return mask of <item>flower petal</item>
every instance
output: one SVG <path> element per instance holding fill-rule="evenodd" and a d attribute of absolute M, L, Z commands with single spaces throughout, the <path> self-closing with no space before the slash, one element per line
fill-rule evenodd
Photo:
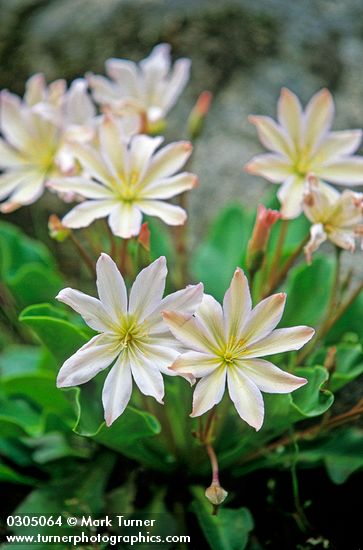
<path fill-rule="evenodd" d="M 293 219 L 299 216 L 302 210 L 304 186 L 305 179 L 301 177 L 291 176 L 281 186 L 278 191 L 277 195 L 281 205 L 280 213 L 283 219 Z"/>
<path fill-rule="evenodd" d="M 125 202 L 120 202 L 111 210 L 108 222 L 113 234 L 125 239 L 138 235 L 140 231 L 142 220 L 142 215 L 139 209 L 133 204 Z"/>
<path fill-rule="evenodd" d="M 354 253 L 355 247 L 355 235 L 354 230 L 348 230 L 336 228 L 329 232 L 329 239 L 337 246 L 350 251 Z"/>
<path fill-rule="evenodd" d="M 6 173 L 0 175 L 0 200 L 2 200 L 9 196 L 16 188 L 18 186 L 25 183 L 28 178 L 28 174 L 27 170 L 17 170 Z"/>
<path fill-rule="evenodd" d="M 139 209 L 147 215 L 159 217 L 163 222 L 169 225 L 181 225 L 185 223 L 187 216 L 185 210 L 178 206 L 173 205 L 162 201 L 156 200 L 138 200 L 136 204 Z"/>
<path fill-rule="evenodd" d="M 251 174 L 260 176 L 274 183 L 282 183 L 287 178 L 292 175 L 293 169 L 291 161 L 285 157 L 280 156 L 276 154 L 266 154 L 262 155 L 258 155 L 252 158 L 245 166 L 245 171 Z"/>
<path fill-rule="evenodd" d="M 171 177 L 159 180 L 155 180 L 142 189 L 141 195 L 143 199 L 168 199 L 182 192 L 192 189 L 198 185 L 198 178 L 193 174 L 184 172 Z"/>
<path fill-rule="evenodd" d="M 327 89 L 322 89 L 311 98 L 304 112 L 304 147 L 313 154 L 314 152 L 326 135 L 331 126 L 334 114 L 334 104 L 333 99 L 330 93 Z"/>
<path fill-rule="evenodd" d="M 250 314 L 252 306 L 252 302 L 249 287 L 248 281 L 241 268 L 237 268 L 232 279 L 231 284 L 224 297 L 223 305 L 225 329 L 225 334 L 227 339 L 240 339 L 242 329 Z"/>
<path fill-rule="evenodd" d="M 160 145 L 164 138 L 159 136 L 157 137 L 152 137 L 145 135 L 136 135 L 131 138 L 129 153 L 130 155 L 130 170 L 132 175 L 133 173 L 135 180 L 135 185 L 142 181 L 149 167 L 153 155 L 155 151 Z"/>
<path fill-rule="evenodd" d="M 140 93 L 139 78 L 138 76 L 137 65 L 132 61 L 115 58 L 110 58 L 105 62 L 106 72 L 110 77 L 116 81 L 119 86 L 120 97 L 132 97 L 137 98 Z"/>
<path fill-rule="evenodd" d="M 83 317 L 84 321 L 93 329 L 100 332 L 113 332 L 113 324 L 109 315 L 100 301 L 93 297 L 71 288 L 65 288 L 59 292 L 59 293 L 55 298 L 69 306 Z"/>
<path fill-rule="evenodd" d="M 249 346 L 255 342 L 268 335 L 277 325 L 280 321 L 284 310 L 286 299 L 286 293 L 279 293 L 263 299 L 252 311 L 243 329 L 242 338 L 245 345 Z"/>
<path fill-rule="evenodd" d="M 248 117 L 249 122 L 255 125 L 261 142 L 266 148 L 290 158 L 293 153 L 293 145 L 286 131 L 280 126 L 270 117 L 253 115 Z"/>
<path fill-rule="evenodd" d="M 89 226 L 94 220 L 108 216 L 112 211 L 115 206 L 115 200 L 88 200 L 83 202 L 75 207 L 62 219 L 62 223 L 67 227 L 72 228 L 80 228 Z"/>
<path fill-rule="evenodd" d="M 218 346 L 222 346 L 225 340 L 223 311 L 221 305 L 210 295 L 205 294 L 195 314 L 196 319 L 202 324 L 206 332 L 209 336 L 210 341 L 216 342 Z"/>
<path fill-rule="evenodd" d="M 100 124 L 99 131 L 100 148 L 103 158 L 116 179 L 122 179 L 127 180 L 129 176 L 129 156 L 126 144 L 122 138 L 119 126 L 114 118 L 109 115 L 103 117 L 102 123 Z"/>
<path fill-rule="evenodd" d="M 64 178 L 53 178 L 47 182 L 47 186 L 57 191 L 64 193 L 76 193 L 88 199 L 113 199 L 114 196 L 110 189 L 85 177 L 68 177 Z"/>
<path fill-rule="evenodd" d="M 300 147 L 302 134 L 302 109 L 301 104 L 297 96 L 292 92 L 286 88 L 282 88 L 278 103 L 278 119 L 280 124 L 291 138 L 294 143 L 296 148 Z"/>
<path fill-rule="evenodd" d="M 192 152 L 192 144 L 187 141 L 181 141 L 169 144 L 158 151 L 154 156 L 146 173 L 145 172 L 143 183 L 145 184 L 171 176 L 177 172 L 186 163 Z"/>
<path fill-rule="evenodd" d="M 8 142 L 14 147 L 20 150 L 27 150 L 32 145 L 32 137 L 29 131 L 23 111 L 23 106 L 18 97 L 4 90 L 0 95 L 0 111 L 1 115 L 0 120 L 0 128 L 1 132 Z"/>
<path fill-rule="evenodd" d="M 323 224 L 319 223 L 311 225 L 310 232 L 310 238 L 308 242 L 304 248 L 304 250 L 308 264 L 311 264 L 312 260 L 312 253 L 318 249 L 322 243 L 326 241 L 327 237 Z"/>
<path fill-rule="evenodd" d="M 315 175 L 329 181 L 330 182 L 345 185 L 359 185 L 363 183 L 363 157 L 357 157 L 350 157 L 333 162 L 324 164 L 319 168 L 314 171 Z"/>
<path fill-rule="evenodd" d="M 7 144 L 4 140 L 0 138 L 0 167 L 1 169 L 22 167 L 23 160 L 21 156 L 17 151 Z"/>
<path fill-rule="evenodd" d="M 152 313 L 159 304 L 161 302 L 165 287 L 165 282 L 167 274 L 166 257 L 160 257 L 147 267 L 142 270 L 135 279 L 130 292 L 129 307 L 129 313 L 136 316 L 139 322 L 141 322 L 151 313 Z"/>
<path fill-rule="evenodd" d="M 25 169 L 23 172 L 26 177 L 22 182 L 18 182 L 18 186 L 11 195 L 6 203 L 3 203 L 0 210 L 5 213 L 13 211 L 21 205 L 27 205 L 36 201 L 42 194 L 44 189 L 45 173 L 34 170 L 30 170 L 25 172 Z"/>
<path fill-rule="evenodd" d="M 96 114 L 96 109 L 87 92 L 88 85 L 85 79 L 81 78 L 77 78 L 72 83 L 65 97 L 64 114 L 66 120 L 68 124 L 81 125 L 92 122 L 91 121 Z"/>
<path fill-rule="evenodd" d="M 129 364 L 128 353 L 121 353 L 106 378 L 103 389 L 102 395 L 102 399 L 105 415 L 106 426 L 109 426 L 123 413 L 131 397 L 132 391 L 132 381 L 131 370 Z"/>
<path fill-rule="evenodd" d="M 352 155 L 358 148 L 362 139 L 362 130 L 348 130 L 346 131 L 330 132 L 321 144 L 311 162 L 311 169 L 314 173 L 316 167 L 331 160 L 335 157 L 339 156 Z"/>
<path fill-rule="evenodd" d="M 72 143 L 72 150 L 75 156 L 79 161 L 84 170 L 86 170 L 90 175 L 92 177 L 106 185 L 110 186 L 110 181 L 111 177 L 107 169 L 99 152 L 95 149 L 88 145 L 84 144 L 76 143 Z"/>
<path fill-rule="evenodd" d="M 196 285 L 189 285 L 184 289 L 171 294 L 162 299 L 160 303 L 156 307 L 150 314 L 147 319 L 148 330 L 150 335 L 161 334 L 169 331 L 163 319 L 162 314 L 163 310 L 170 310 L 183 313 L 187 315 L 192 315 L 198 307 L 203 297 L 203 284 L 200 283 Z"/>
<path fill-rule="evenodd" d="M 289 393 L 306 384 L 307 380 L 304 378 L 298 377 L 282 370 L 270 362 L 262 359 L 248 359 L 239 361 L 239 367 L 243 372 L 259 389 L 261 391 L 269 393 Z"/>
<path fill-rule="evenodd" d="M 124 280 L 117 266 L 110 256 L 102 252 L 96 264 L 97 278 L 97 287 L 100 300 L 105 309 L 113 319 L 115 323 L 119 322 L 121 317 L 127 313 L 127 292 Z"/>
<path fill-rule="evenodd" d="M 102 334 L 95 336 L 68 359 L 64 363 L 59 372 L 57 379 L 57 387 L 65 387 L 76 386 L 87 382 L 95 376 L 101 371 L 109 366 L 116 358 L 120 350 L 119 340 L 114 336 Z"/>
<path fill-rule="evenodd" d="M 227 377 L 229 394 L 233 402 L 240 417 L 257 431 L 262 427 L 264 416 L 264 405 L 262 396 L 260 391 L 254 382 L 253 382 L 244 374 L 240 368 L 234 367 L 229 367 Z"/>
<path fill-rule="evenodd" d="M 162 375 L 155 365 L 143 355 L 133 354 L 129 356 L 132 375 L 136 384 L 142 393 L 145 395 L 154 397 L 159 403 L 163 404 L 164 390 L 164 384 Z"/>
<path fill-rule="evenodd" d="M 186 377 L 192 381 L 196 378 L 201 378 L 209 375 L 216 369 L 221 366 L 222 361 L 215 356 L 193 351 L 192 351 L 181 354 L 172 365 L 170 369 L 181 375 L 191 375 Z"/>
<path fill-rule="evenodd" d="M 221 367 L 216 369 L 210 374 L 204 377 L 197 383 L 193 396 L 193 409 L 190 417 L 196 417 L 202 415 L 220 402 L 224 395 L 226 379 L 226 367 Z"/>
<path fill-rule="evenodd" d="M 173 335 L 186 347 L 200 352 L 209 354 L 215 352 L 215 343 L 210 340 L 208 333 L 206 333 L 205 329 L 198 319 L 193 316 L 173 311 L 163 311 L 163 317 Z"/>
<path fill-rule="evenodd" d="M 164 106 L 166 112 L 170 110 L 175 104 L 178 98 L 181 94 L 185 87 L 189 79 L 190 74 L 191 60 L 184 58 L 177 60 L 174 64 L 173 70 L 166 89 L 162 98 Z"/>
<path fill-rule="evenodd" d="M 247 347 L 246 348 L 243 353 L 243 358 L 252 358 L 274 354 L 299 349 L 312 338 L 315 332 L 312 328 L 305 326 L 298 326 L 294 327 L 277 329 L 264 338 Z"/>
<path fill-rule="evenodd" d="M 161 338 L 154 338 L 150 339 L 150 343 L 144 343 L 139 346 L 140 351 L 147 357 L 148 361 L 161 372 L 170 376 L 171 375 L 178 374 L 170 370 L 170 368 L 180 354 L 180 351 L 176 349 L 178 347 L 176 341 L 171 337 L 170 339 L 159 337 Z"/>

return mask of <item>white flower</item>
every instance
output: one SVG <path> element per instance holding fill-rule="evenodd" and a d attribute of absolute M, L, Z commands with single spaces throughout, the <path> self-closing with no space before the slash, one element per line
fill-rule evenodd
<path fill-rule="evenodd" d="M 200 416 L 222 400 L 227 380 L 229 394 L 241 418 L 257 430 L 261 428 L 264 416 L 264 405 L 261 391 L 271 393 L 288 393 L 305 384 L 306 380 L 283 371 L 270 362 L 259 358 L 263 356 L 299 349 L 314 335 L 314 329 L 304 326 L 300 326 L 274 330 L 281 319 L 287 295 L 280 293 L 264 299 L 253 309 L 247 280 L 241 269 L 237 268 L 229 288 L 224 297 L 223 307 L 211 296 L 205 295 L 194 316 L 173 311 L 164 311 L 163 316 L 173 334 L 189 351 L 181 355 L 173 364 L 172 369 L 194 382 L 195 378 L 201 378 L 194 391 L 192 417 Z"/>
<path fill-rule="evenodd" d="M 109 107 L 116 114 L 123 114 L 133 112 L 139 113 L 151 126 L 164 119 L 165 116 L 174 105 L 182 92 L 189 78 L 190 68 L 190 59 L 178 59 L 171 70 L 170 44 L 158 44 L 148 57 L 137 64 L 128 60 L 112 58 L 106 61 L 106 72 L 111 80 L 101 76 L 90 75 L 88 79 L 96 102 Z"/>
<path fill-rule="evenodd" d="M 97 264 L 97 286 L 99 299 L 92 297 L 67 287 L 58 294 L 57 299 L 65 303 L 81 314 L 86 323 L 100 334 L 95 336 L 64 363 L 60 370 L 57 381 L 57 387 L 67 387 L 83 384 L 114 363 L 105 381 L 102 398 L 104 407 L 106 424 L 110 425 L 122 414 L 130 399 L 132 391 L 132 377 L 143 394 L 153 396 L 158 402 L 162 403 L 164 392 L 162 373 L 171 374 L 168 368 L 178 355 L 178 344 L 171 335 L 162 319 L 161 310 L 171 307 L 186 314 L 192 314 L 202 299 L 203 288 L 201 284 L 188 287 L 162 299 L 167 271 L 165 258 L 161 257 L 139 273 L 133 285 L 128 299 L 125 283 L 115 263 L 107 254 L 101 254 Z"/>
<path fill-rule="evenodd" d="M 362 137 L 362 130 L 352 130 L 332 132 L 330 130 L 334 114 L 334 105 L 332 97 L 328 90 L 324 89 L 313 96 L 303 112 L 298 96 L 283 87 L 278 104 L 278 123 L 266 116 L 252 116 L 248 119 L 256 126 L 261 142 L 272 153 L 255 156 L 245 167 L 246 171 L 252 174 L 261 176 L 274 183 L 283 183 L 278 192 L 278 197 L 282 206 L 281 211 L 284 218 L 294 218 L 301 214 L 304 185 L 310 172 L 326 182 L 344 185 L 358 185 L 363 183 L 363 157 L 352 156 L 358 148 Z"/>
<path fill-rule="evenodd" d="M 35 202 L 43 192 L 46 181 L 52 176 L 75 171 L 75 163 L 69 144 L 74 141 L 88 141 L 94 137 L 94 121 L 95 109 L 86 92 L 86 82 L 78 78 L 67 92 L 64 80 L 58 80 L 47 87 L 42 74 L 36 74 L 26 84 L 26 92 L 23 101 L 15 95 L 5 91 L 0 94 L 0 130 L 4 139 L 0 139 L 0 168 L 6 172 L 0 176 L 0 200 L 7 199 L 0 208 L 2 212 L 10 212 L 21 206 Z"/>
<path fill-rule="evenodd" d="M 352 252 L 355 250 L 355 239 L 358 237 L 363 237 L 363 194 L 350 191 L 346 191 L 341 194 L 337 191 L 322 185 L 317 178 L 311 176 L 305 187 L 303 208 L 305 214 L 312 224 L 310 231 L 310 240 L 304 249 L 309 263 L 311 262 L 313 252 L 318 249 L 323 242 L 328 239 L 338 247 L 349 250 Z"/>
<path fill-rule="evenodd" d="M 139 135 L 132 137 L 130 142 L 126 143 L 120 133 L 117 123 L 107 115 L 100 126 L 99 137 L 99 148 L 74 143 L 73 151 L 83 168 L 94 180 L 83 177 L 53 179 L 49 186 L 60 192 L 74 192 L 87 199 L 68 213 L 62 221 L 65 226 L 72 228 L 86 227 L 96 219 L 107 217 L 111 229 L 114 234 L 123 238 L 129 238 L 139 234 L 142 221 L 142 214 L 157 216 L 170 225 L 179 225 L 185 223 L 186 213 L 181 207 L 166 203 L 163 199 L 168 199 L 184 191 L 196 186 L 198 181 L 196 176 L 186 172 L 174 175 L 185 163 L 191 154 L 192 148 L 191 144 L 185 141 L 170 144 L 154 153 L 164 138 Z"/>

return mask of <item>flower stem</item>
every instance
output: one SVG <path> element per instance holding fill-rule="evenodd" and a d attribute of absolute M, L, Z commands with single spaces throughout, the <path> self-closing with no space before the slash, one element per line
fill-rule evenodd
<path fill-rule="evenodd" d="M 334 416 L 327 420 L 323 425 L 319 423 L 300 431 L 294 433 L 294 440 L 290 435 L 282 437 L 266 446 L 255 451 L 244 457 L 239 463 L 240 464 L 248 463 L 262 457 L 280 447 L 286 446 L 292 443 L 293 439 L 295 442 L 306 439 L 312 439 L 322 433 L 338 427 L 346 423 L 358 419 L 363 413 L 363 397 L 347 412 Z"/>
<path fill-rule="evenodd" d="M 302 252 L 306 243 L 307 243 L 309 239 L 309 234 L 304 239 L 295 249 L 291 254 L 284 265 L 282 269 L 273 276 L 271 277 L 270 284 L 267 289 L 263 294 L 262 299 L 270 295 L 276 290 L 285 279 L 289 271 L 296 261 Z"/>
<path fill-rule="evenodd" d="M 80 254 L 85 264 L 88 268 L 93 278 L 95 275 L 96 271 L 94 262 L 79 240 L 76 238 L 73 232 L 71 232 L 70 235 L 71 242 L 72 242 L 77 250 Z"/>
<path fill-rule="evenodd" d="M 121 273 L 125 276 L 127 275 L 128 259 L 128 245 L 129 239 L 123 239 L 122 242 L 120 252 L 120 269 Z"/>

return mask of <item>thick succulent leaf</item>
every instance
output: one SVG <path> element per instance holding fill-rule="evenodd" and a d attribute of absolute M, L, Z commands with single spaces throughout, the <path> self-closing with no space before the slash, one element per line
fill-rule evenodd
<path fill-rule="evenodd" d="M 0 463 L 0 482 L 11 483 L 26 485 L 33 485 L 37 483 L 37 480 L 29 476 L 22 475 L 15 470 L 4 464 Z"/>
<path fill-rule="evenodd" d="M 334 358 L 334 363 L 329 383 L 329 389 L 334 392 L 336 392 L 350 382 L 354 380 L 363 373 L 363 352 L 361 343 L 347 342 L 336 345 L 336 352 Z M 327 353 L 327 348 L 322 348 L 309 359 L 309 364 L 324 364 Z"/>

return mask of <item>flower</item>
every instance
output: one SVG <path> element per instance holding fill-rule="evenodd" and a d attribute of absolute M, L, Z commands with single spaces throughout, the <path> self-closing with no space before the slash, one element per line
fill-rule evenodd
<path fill-rule="evenodd" d="M 114 234 L 123 238 L 129 238 L 139 234 L 142 221 L 142 213 L 160 218 L 169 225 L 179 225 L 185 223 L 186 213 L 182 208 L 162 201 L 196 186 L 198 182 L 196 175 L 185 172 L 174 175 L 185 163 L 192 151 L 191 143 L 184 141 L 170 144 L 155 152 L 164 138 L 141 135 L 133 136 L 128 144 L 124 141 L 117 124 L 110 116 L 106 116 L 100 126 L 99 139 L 99 147 L 92 147 L 85 144 L 73 144 L 73 151 L 83 168 L 94 180 L 84 177 L 74 177 L 54 179 L 48 185 L 59 192 L 74 192 L 87 199 L 69 212 L 62 221 L 65 226 L 72 228 L 86 227 L 97 218 L 107 217 L 111 229 Z"/>
<path fill-rule="evenodd" d="M 67 92 L 64 80 L 58 80 L 47 87 L 43 75 L 37 74 L 27 81 L 24 100 L 6 91 L 2 91 L 0 97 L 0 107 L 1 113 L 0 130 L 4 139 L 0 139 L 0 168 L 6 172 L 0 176 L 0 200 L 7 199 L 0 208 L 3 213 L 11 212 L 21 206 L 35 202 L 43 192 L 46 181 L 51 177 L 65 173 L 74 172 L 76 168 L 73 155 L 70 151 L 69 144 L 74 141 L 88 141 L 94 137 L 94 122 L 95 108 L 87 95 L 85 81 L 80 79 L 74 81 Z"/>
<path fill-rule="evenodd" d="M 154 126 L 162 120 L 174 105 L 182 92 L 189 78 L 190 68 L 190 59 L 178 59 L 171 70 L 170 44 L 158 44 L 148 57 L 137 64 L 128 60 L 112 58 L 106 61 L 106 72 L 111 80 L 101 76 L 89 75 L 88 80 L 96 102 L 111 109 L 114 114 L 138 113 L 141 119 L 145 118 L 146 126 Z M 143 131 L 149 129 L 144 127 Z"/>
<path fill-rule="evenodd" d="M 352 252 L 355 250 L 355 240 L 358 236 L 363 237 L 363 194 L 345 190 L 342 194 L 335 190 L 322 185 L 316 177 L 310 176 L 304 190 L 304 198 L 303 207 L 305 215 L 312 223 L 310 231 L 310 239 L 304 250 L 309 264 L 312 259 L 312 254 L 324 241 L 328 239 L 338 247 L 349 250 Z"/>
<path fill-rule="evenodd" d="M 261 428 L 264 416 L 264 406 L 261 391 L 272 393 L 288 393 L 304 385 L 308 381 L 283 371 L 270 362 L 259 358 L 263 356 L 299 349 L 314 335 L 314 329 L 304 326 L 299 326 L 274 330 L 281 319 L 285 303 L 286 295 L 282 293 L 273 295 L 263 300 L 252 310 L 251 297 L 247 279 L 241 269 L 236 268 L 231 284 L 224 297 L 223 307 L 211 296 L 205 295 L 194 316 L 173 311 L 164 311 L 163 316 L 172 333 L 181 343 L 191 351 L 184 353 L 173 363 L 171 369 L 194 382 L 196 378 L 201 378 L 194 391 L 192 417 L 200 416 L 222 400 L 227 379 L 229 394 L 241 418 L 257 430 Z"/>
<path fill-rule="evenodd" d="M 152 396 L 161 404 L 164 393 L 163 379 L 161 373 L 172 374 L 168 368 L 179 354 L 178 345 L 163 322 L 161 311 L 167 307 L 172 307 L 185 314 L 192 314 L 200 302 L 203 294 L 202 284 L 188 287 L 162 299 L 167 271 L 165 258 L 161 257 L 140 272 L 133 285 L 128 299 L 124 280 L 113 260 L 106 254 L 102 253 L 97 263 L 97 286 L 99 299 L 87 295 L 79 291 L 69 288 L 63 289 L 56 298 L 79 313 L 90 327 L 99 333 L 82 347 L 63 364 L 58 375 L 57 387 L 68 387 L 86 383 L 101 371 L 113 364 L 104 384 L 102 398 L 106 423 L 109 427 L 122 414 L 130 399 L 132 391 L 132 377 L 143 394 Z"/>
<path fill-rule="evenodd" d="M 247 257 L 248 268 L 252 271 L 256 271 L 261 266 L 268 242 L 271 230 L 272 227 L 281 216 L 280 212 L 272 209 L 267 209 L 264 205 L 260 204 L 258 207 L 256 220 L 251 238 L 248 244 Z"/>
<path fill-rule="evenodd" d="M 334 113 L 334 105 L 332 97 L 328 90 L 324 89 L 313 96 L 303 112 L 299 99 L 296 95 L 283 87 L 278 104 L 278 123 L 266 116 L 252 116 L 248 119 L 256 126 L 261 143 L 273 153 L 254 156 L 245 167 L 246 172 L 261 176 L 274 183 L 283 183 L 278 192 L 278 197 L 282 206 L 281 211 L 284 218 L 295 218 L 301 213 L 304 185 L 310 172 L 326 182 L 344 185 L 357 185 L 363 183 L 363 157 L 352 156 L 358 148 L 362 137 L 362 130 L 351 130 L 334 132 L 330 131 Z"/>

